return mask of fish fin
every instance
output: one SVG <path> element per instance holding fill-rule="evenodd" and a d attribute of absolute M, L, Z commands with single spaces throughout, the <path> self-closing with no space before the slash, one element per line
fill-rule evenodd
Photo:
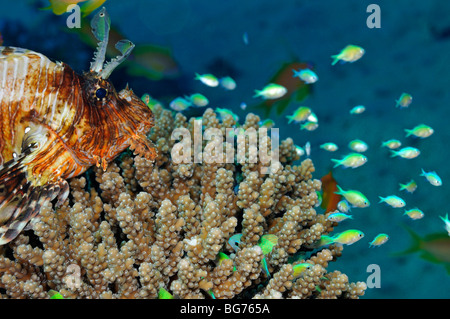
<path fill-rule="evenodd" d="M 285 100 L 280 100 L 280 101 L 275 104 L 277 104 L 276 109 L 276 114 L 279 116 L 286 110 L 289 105 L 290 101 L 290 99 L 283 99 Z"/>
<path fill-rule="evenodd" d="M 407 137 L 408 137 L 412 134 L 412 130 L 406 129 L 403 130 L 407 133 L 406 136 Z"/>
<path fill-rule="evenodd" d="M 337 189 L 338 187 L 338 192 L 335 192 L 335 194 L 342 195 L 344 194 L 344 190 L 338 185 L 336 184 Z"/>
<path fill-rule="evenodd" d="M 294 116 L 292 115 L 288 115 L 285 117 L 289 120 L 288 123 L 289 124 L 294 120 Z"/>
<path fill-rule="evenodd" d="M 30 220 L 38 214 L 42 206 L 53 199 L 59 194 L 61 189 L 65 189 L 64 193 L 68 195 L 68 186 L 67 182 L 49 183 L 43 186 L 35 185 L 28 179 L 28 175 L 26 163 L 27 157 L 31 152 L 32 147 L 28 147 L 23 153 L 18 155 L 17 158 L 7 162 L 0 168 L 0 245 L 4 245 L 14 239 L 23 230 Z"/>
<path fill-rule="evenodd" d="M 397 252 L 390 254 L 393 256 L 402 256 L 417 252 L 421 249 L 421 244 L 423 240 L 419 235 L 412 230 L 412 229 L 405 225 L 401 226 L 410 234 L 412 241 L 412 242 L 411 246 L 407 249 L 403 251 Z"/>
<path fill-rule="evenodd" d="M 332 162 L 337 163 L 332 167 L 335 168 L 341 165 L 341 161 L 337 159 L 331 159 Z"/>
<path fill-rule="evenodd" d="M 398 156 L 398 154 L 395 150 L 391 150 L 390 149 L 391 153 L 390 157 L 392 158 Z"/>
<path fill-rule="evenodd" d="M 378 196 L 380 199 L 379 203 L 385 202 L 383 201 L 386 199 L 380 196 Z"/>
<path fill-rule="evenodd" d="M 331 57 L 333 60 L 332 65 L 335 65 L 338 61 L 339 63 L 339 59 L 338 56 L 340 55 L 332 55 Z"/>
<path fill-rule="evenodd" d="M 253 98 L 257 98 L 257 97 L 261 96 L 261 91 L 259 90 L 254 90 L 255 94 L 254 93 Z"/>
<path fill-rule="evenodd" d="M 445 269 L 446 269 L 448 275 L 450 275 L 450 265 L 445 265 Z"/>

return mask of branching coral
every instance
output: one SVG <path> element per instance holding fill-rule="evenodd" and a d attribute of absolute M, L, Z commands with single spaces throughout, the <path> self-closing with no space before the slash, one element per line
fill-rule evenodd
<path fill-rule="evenodd" d="M 340 256 L 343 247 L 333 246 L 316 248 L 314 245 L 321 236 L 332 231 L 335 225 L 316 211 L 317 192 L 321 187 L 321 182 L 312 178 L 314 167 L 311 159 L 305 159 L 297 165 L 292 164 L 299 159 L 292 138 L 281 141 L 278 150 L 279 158 L 270 166 L 250 149 L 250 138 L 229 137 L 231 127 L 237 127 L 236 119 L 226 114 L 220 119 L 212 109 L 207 109 L 202 118 L 203 131 L 198 132 L 198 122 L 155 105 L 155 125 L 148 137 L 156 145 L 159 155 L 154 162 L 126 151 L 104 171 L 100 168 L 93 168 L 83 176 L 72 179 L 70 196 L 60 208 L 46 204 L 27 230 L 2 249 L 0 260 L 0 285 L 3 298 L 49 298 L 48 290 L 57 290 L 66 298 L 157 298 L 161 287 L 180 298 L 356 298 L 364 294 L 365 283 L 351 283 L 346 275 L 338 271 L 327 272 L 328 263 Z M 202 161 L 177 162 L 173 159 L 177 145 L 192 156 L 203 150 Z M 259 244 L 265 234 L 276 235 L 277 243 L 266 255 Z M 241 129 L 259 131 L 259 117 L 249 113 Z M 293 266 L 304 261 L 313 265 L 298 278 L 293 277 Z M 210 127 L 221 139 L 194 141 Z M 237 252 L 229 244 L 230 237 L 238 233 L 243 234 Z M 190 133 L 188 138 L 171 138 L 176 128 L 183 128 Z M 268 136 L 259 140 L 270 149 L 271 140 Z M 307 259 L 295 260 L 295 256 L 309 254 Z M 222 251 L 228 258 L 217 258 Z M 214 160 L 206 158 L 208 151 Z M 246 151 L 237 154 L 239 148 Z"/>

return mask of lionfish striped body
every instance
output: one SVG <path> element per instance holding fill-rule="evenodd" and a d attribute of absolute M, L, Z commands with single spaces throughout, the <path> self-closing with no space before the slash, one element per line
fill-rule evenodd
<path fill-rule="evenodd" d="M 41 54 L 26 49 L 7 47 L 0 47 L 0 244 L 4 244 L 15 238 L 31 219 L 39 213 L 39 209 L 46 201 L 50 201 L 58 197 L 57 205 L 62 203 L 68 196 L 69 187 L 66 179 L 79 175 L 93 165 L 102 166 L 105 170 L 107 164 L 128 147 L 150 159 L 154 159 L 156 154 L 145 135 L 153 125 L 153 116 L 150 110 L 128 87 L 117 93 L 108 78 L 113 69 L 128 56 L 134 46 L 130 41 L 120 41 L 116 47 L 122 52 L 122 56 L 104 65 L 104 50 L 108 41 L 109 21 L 106 11 L 102 9 L 92 22 L 93 31 L 100 43 L 94 60 L 89 71 L 81 75 L 76 74 L 67 64 L 60 62 L 53 62 Z"/>

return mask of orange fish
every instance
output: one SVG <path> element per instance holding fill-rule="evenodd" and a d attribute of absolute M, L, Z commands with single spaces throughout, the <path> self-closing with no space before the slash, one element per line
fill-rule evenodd
<path fill-rule="evenodd" d="M 412 243 L 411 247 L 402 252 L 398 252 L 393 254 L 395 256 L 403 256 L 412 253 L 420 252 L 420 257 L 423 259 L 436 264 L 440 264 L 444 266 L 448 274 L 450 275 L 450 238 L 446 232 L 442 232 L 430 234 L 428 234 L 422 237 L 417 234 L 411 229 L 405 225 L 403 225 L 410 235 L 412 239 Z"/>
<path fill-rule="evenodd" d="M 311 85 L 308 85 L 297 77 L 293 77 L 293 70 L 303 69 L 307 68 L 312 69 L 310 64 L 302 62 L 295 61 L 293 62 L 284 63 L 281 67 L 267 83 L 275 83 L 283 86 L 287 89 L 287 93 L 278 99 L 266 100 L 251 108 L 264 110 L 264 116 L 269 117 L 272 108 L 276 108 L 277 115 L 281 114 L 285 111 L 292 99 L 293 99 L 297 102 L 303 101 L 310 93 Z"/>
<path fill-rule="evenodd" d="M 322 186 L 322 200 L 321 207 L 326 210 L 326 213 L 333 211 L 337 209 L 337 205 L 341 199 L 342 196 L 334 193 L 338 191 L 337 183 L 332 174 L 332 170 L 329 173 L 321 178 Z"/>

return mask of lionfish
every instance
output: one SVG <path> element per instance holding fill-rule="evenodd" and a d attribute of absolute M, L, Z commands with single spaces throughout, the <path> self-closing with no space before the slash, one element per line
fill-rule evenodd
<path fill-rule="evenodd" d="M 42 54 L 21 48 L 7 47 L 0 47 L 0 245 L 7 243 L 15 238 L 39 212 L 41 207 L 47 202 L 57 199 L 56 206 L 62 205 L 69 193 L 69 186 L 66 180 L 81 174 L 94 165 L 100 166 L 105 170 L 108 163 L 128 147 L 137 154 L 154 161 L 156 154 L 156 150 L 145 136 L 154 124 L 152 111 L 127 87 L 118 93 L 108 78 L 114 69 L 127 58 L 135 45 L 128 40 L 120 40 L 115 46 L 122 54 L 104 64 L 109 34 L 110 20 L 104 7 L 91 21 L 92 31 L 99 43 L 89 70 L 81 75 L 76 74 L 68 65 L 62 62 L 53 62 Z"/>

